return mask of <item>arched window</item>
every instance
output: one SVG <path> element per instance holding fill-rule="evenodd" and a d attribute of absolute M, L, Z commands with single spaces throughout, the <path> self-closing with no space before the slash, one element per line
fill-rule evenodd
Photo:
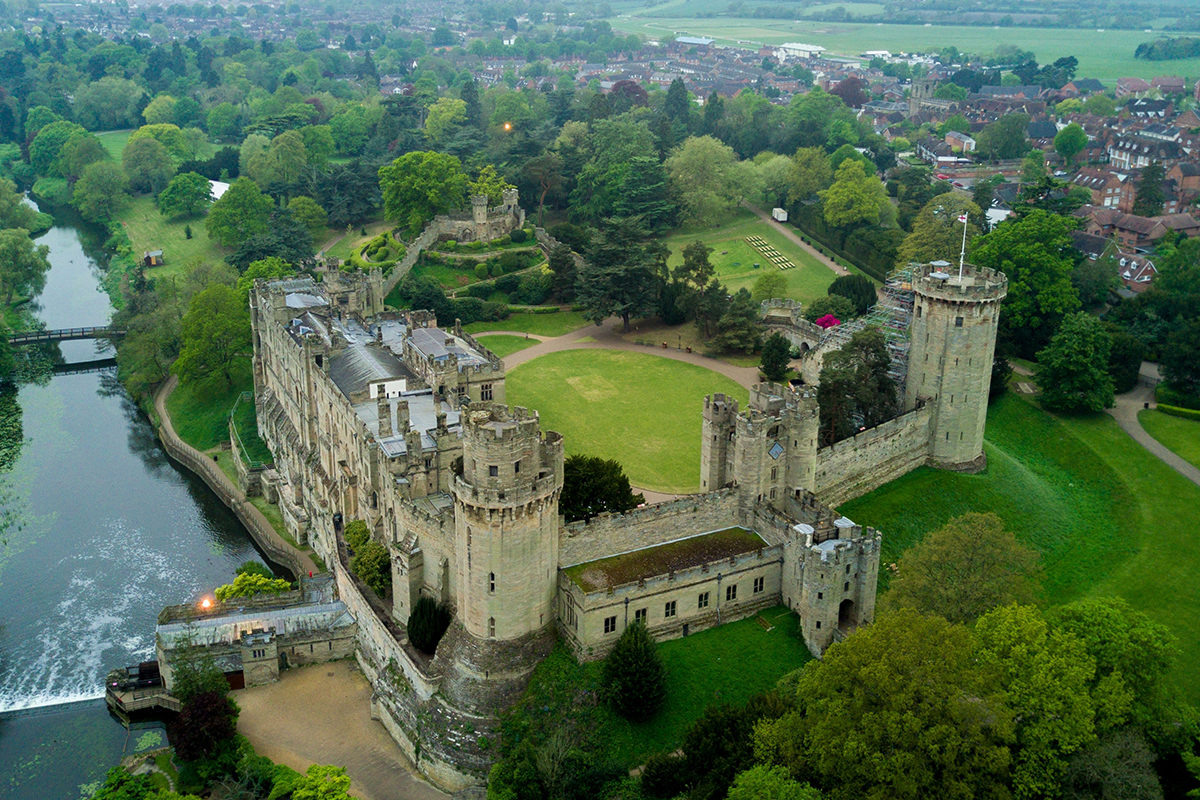
<path fill-rule="evenodd" d="M 496 634 L 495 623 L 495 618 L 489 618 L 488 623 L 488 638 L 495 638 Z"/>

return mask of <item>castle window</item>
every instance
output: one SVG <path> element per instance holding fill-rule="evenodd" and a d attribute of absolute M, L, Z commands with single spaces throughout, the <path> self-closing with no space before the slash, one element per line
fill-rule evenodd
<path fill-rule="evenodd" d="M 428 470 L 432 468 L 433 462 L 432 458 L 426 458 L 425 461 L 425 469 Z"/>
<path fill-rule="evenodd" d="M 496 589 L 496 577 L 494 572 L 489 574 L 489 593 L 495 593 Z"/>
<path fill-rule="evenodd" d="M 252 650 L 252 658 L 257 659 L 264 658 L 266 654 L 265 650 L 257 649 Z"/>
<path fill-rule="evenodd" d="M 495 638 L 496 634 L 495 618 L 489 618 L 488 623 L 488 638 Z"/>
<path fill-rule="evenodd" d="M 480 396 L 482 401 L 491 401 L 493 398 L 493 384 L 489 383 L 485 384 L 481 384 L 480 391 Z"/>
<path fill-rule="evenodd" d="M 488 469 L 490 477 L 498 477 L 498 466 L 494 465 L 489 465 Z"/>
<path fill-rule="evenodd" d="M 959 328 L 963 327 L 964 317 L 956 317 L 955 322 L 955 327 Z"/>
<path fill-rule="evenodd" d="M 644 624 L 647 622 L 648 610 L 644 608 L 635 610 L 635 622 L 640 622 Z"/>
<path fill-rule="evenodd" d="M 518 459 L 518 461 L 514 462 L 514 474 L 519 474 L 521 470 L 521 463 Z"/>
<path fill-rule="evenodd" d="M 616 631 L 617 616 L 605 617 L 604 624 L 604 633 L 609 634 Z"/>
<path fill-rule="evenodd" d="M 777 467 L 772 467 L 771 470 L 771 480 L 775 480 L 777 477 Z"/>
<path fill-rule="evenodd" d="M 726 601 L 728 602 L 733 601 L 737 599 L 737 585 L 733 584 L 726 587 Z"/>
<path fill-rule="evenodd" d="M 753 591 L 755 594 L 760 593 L 764 591 L 765 579 L 764 577 L 755 578 L 753 585 Z"/>
<path fill-rule="evenodd" d="M 916 314 L 917 318 L 921 318 L 922 316 L 923 309 L 921 306 L 917 306 L 916 310 Z"/>
<path fill-rule="evenodd" d="M 698 601 L 698 609 L 703 609 L 709 607 L 709 602 L 710 592 L 704 592 L 699 594 Z"/>
<path fill-rule="evenodd" d="M 823 599 L 823 592 L 818 592 L 817 594 L 817 598 L 818 600 Z"/>
<path fill-rule="evenodd" d="M 816 629 L 821 629 L 821 623 L 822 622 L 818 621 L 816 623 Z"/>
<path fill-rule="evenodd" d="M 769 498 L 773 500 L 776 496 L 776 490 L 775 488 L 771 488 L 769 492 Z"/>
<path fill-rule="evenodd" d="M 951 434 L 947 431 L 945 435 L 945 440 L 948 441 L 949 441 L 950 435 Z"/>
<path fill-rule="evenodd" d="M 851 568 L 851 566 L 847 564 L 845 570 L 846 574 L 850 574 Z"/>
<path fill-rule="evenodd" d="M 664 618 L 671 618 L 676 616 L 676 601 L 670 601 L 665 603 L 664 610 Z"/>

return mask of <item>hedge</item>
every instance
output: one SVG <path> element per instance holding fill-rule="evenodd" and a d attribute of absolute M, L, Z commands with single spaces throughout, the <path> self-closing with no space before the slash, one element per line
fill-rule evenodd
<path fill-rule="evenodd" d="M 1155 408 L 1165 414 L 1186 419 L 1200 421 L 1200 410 L 1184 408 L 1168 405 L 1158 404 Z"/>

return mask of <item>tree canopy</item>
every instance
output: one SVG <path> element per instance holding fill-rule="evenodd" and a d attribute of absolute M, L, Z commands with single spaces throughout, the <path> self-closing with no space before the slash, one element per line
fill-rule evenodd
<path fill-rule="evenodd" d="M 436 214 L 447 213 L 462 205 L 467 187 L 467 178 L 457 157 L 447 154 L 425 151 L 409 152 L 394 160 L 391 165 L 380 168 L 379 179 L 387 218 L 406 225 L 410 235 L 415 236 Z"/>
<path fill-rule="evenodd" d="M 566 458 L 564 464 L 564 482 L 559 509 L 568 522 L 589 518 L 601 513 L 623 513 L 645 502 L 644 495 L 632 493 L 629 480 L 619 462 L 591 456 L 573 455 Z"/>

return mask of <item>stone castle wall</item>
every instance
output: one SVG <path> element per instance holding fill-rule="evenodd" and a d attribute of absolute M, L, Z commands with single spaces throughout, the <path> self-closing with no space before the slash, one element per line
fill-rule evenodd
<path fill-rule="evenodd" d="M 817 451 L 816 491 L 824 503 L 835 506 L 864 494 L 927 463 L 930 437 L 930 412 L 928 408 L 921 408 Z"/>

